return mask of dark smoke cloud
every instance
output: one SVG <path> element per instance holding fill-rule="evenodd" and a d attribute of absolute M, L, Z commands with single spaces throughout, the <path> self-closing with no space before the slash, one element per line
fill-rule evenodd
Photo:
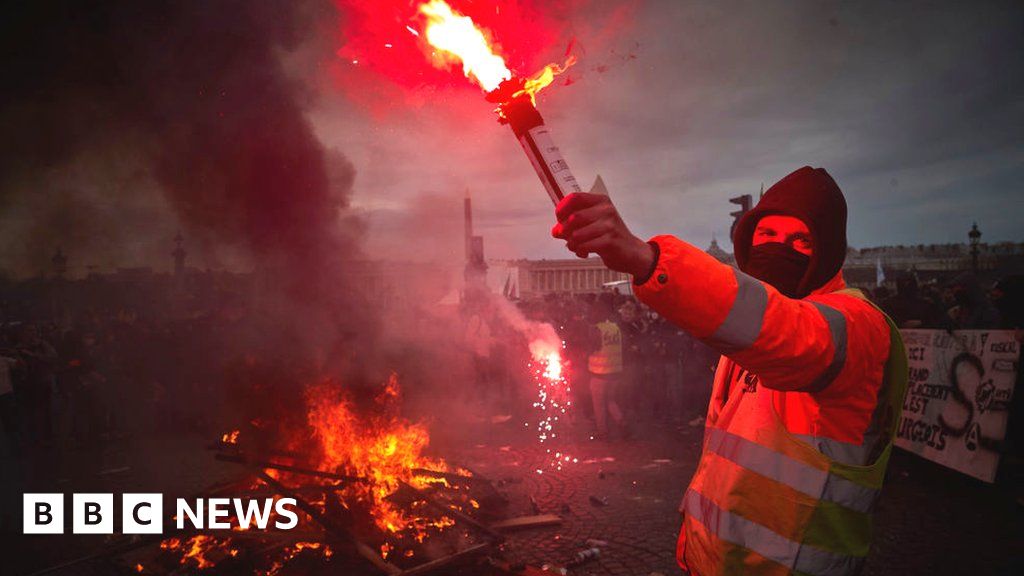
<path fill-rule="evenodd" d="M 129 259 L 166 257 L 176 227 L 180 226 L 197 254 L 208 263 L 240 255 L 271 268 L 285 268 L 298 285 L 308 285 L 312 272 L 333 268 L 328 261 L 355 254 L 351 222 L 343 222 L 355 173 L 344 155 L 321 146 L 304 114 L 312 98 L 304 82 L 290 76 L 280 60 L 309 39 L 316 16 L 333 15 L 322 5 L 288 0 L 187 2 L 121 0 L 112 2 L 33 2 L 5 14 L 2 59 L 6 86 L 0 98 L 0 215 L 3 264 L 20 274 L 35 273 L 59 244 L 78 262 L 163 264 Z"/>

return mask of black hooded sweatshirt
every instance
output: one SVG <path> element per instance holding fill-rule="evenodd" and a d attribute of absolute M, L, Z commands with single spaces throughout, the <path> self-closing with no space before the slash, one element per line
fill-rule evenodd
<path fill-rule="evenodd" d="M 745 214 L 735 228 L 733 240 L 738 267 L 743 271 L 750 252 L 754 232 L 759 221 L 765 216 L 776 215 L 796 217 L 807 225 L 813 240 L 813 251 L 807 271 L 801 280 L 798 293 L 805 296 L 829 282 L 842 269 L 847 250 L 846 230 L 847 206 L 843 194 L 833 179 L 824 169 L 805 166 L 789 174 L 768 189 L 754 208 Z"/>

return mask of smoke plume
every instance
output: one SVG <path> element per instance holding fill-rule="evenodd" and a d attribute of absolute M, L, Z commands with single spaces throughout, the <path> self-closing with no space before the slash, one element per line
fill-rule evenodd
<path fill-rule="evenodd" d="M 304 114 L 311 97 L 303 80 L 291 77 L 280 59 L 308 40 L 316 17 L 336 14 L 330 6 L 289 0 L 188 2 L 116 0 L 112 2 L 26 2 L 5 14 L 3 26 L 5 89 L 0 97 L 0 224 L 0 256 L 13 273 L 36 274 L 60 245 L 74 264 L 145 264 L 166 270 L 176 228 L 185 235 L 194 262 L 209 265 L 259 265 L 283 271 L 298 286 L 308 286 L 339 257 L 355 253 L 352 223 L 344 221 L 355 170 L 340 152 L 323 149 Z"/>

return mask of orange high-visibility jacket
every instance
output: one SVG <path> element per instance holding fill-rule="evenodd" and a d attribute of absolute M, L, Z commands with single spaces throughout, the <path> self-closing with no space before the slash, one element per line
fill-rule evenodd
<path fill-rule="evenodd" d="M 637 296 L 654 310 L 722 353 L 707 415 L 703 455 L 681 505 L 684 518 L 677 554 L 681 565 L 696 574 L 800 574 L 837 576 L 856 573 L 867 554 L 871 531 L 871 513 L 881 486 L 906 382 L 906 360 L 898 331 L 878 309 L 846 287 L 840 274 L 805 299 L 790 299 L 772 287 L 720 262 L 699 249 L 668 235 L 653 238 L 661 253 L 651 278 L 634 289 Z"/>

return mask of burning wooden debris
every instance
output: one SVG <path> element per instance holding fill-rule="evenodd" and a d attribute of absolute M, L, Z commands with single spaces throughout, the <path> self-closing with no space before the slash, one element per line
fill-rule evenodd
<path fill-rule="evenodd" d="M 263 422 L 228 432 L 209 448 L 218 461 L 236 465 L 245 472 L 237 481 L 196 497 L 262 498 L 271 500 L 294 499 L 298 523 L 291 530 L 265 530 L 243 521 L 228 530 L 205 530 L 175 517 L 168 524 L 179 529 L 166 535 L 128 537 L 83 561 L 102 561 L 126 574 L 232 574 L 260 576 L 336 573 L 341 566 L 346 574 L 414 575 L 442 571 L 458 573 L 457 566 L 496 552 L 505 538 L 488 523 L 503 516 L 506 502 L 489 481 L 469 471 L 423 454 L 430 440 L 425 426 L 402 419 L 396 406 L 402 396 L 394 375 L 373 400 L 372 409 L 357 405 L 340 392 L 340 387 L 329 381 L 316 383 L 305 390 L 306 426 L 292 431 Z M 265 510 L 272 521 L 276 508 L 268 503 Z M 68 563 L 52 571 L 70 568 Z"/>

